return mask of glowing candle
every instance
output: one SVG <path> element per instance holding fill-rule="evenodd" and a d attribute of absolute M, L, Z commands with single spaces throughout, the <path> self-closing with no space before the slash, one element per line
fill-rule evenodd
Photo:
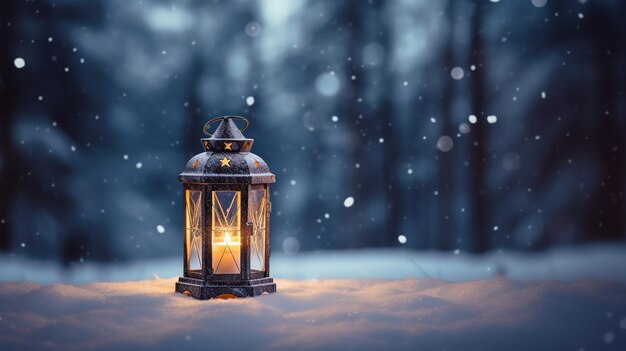
<path fill-rule="evenodd" d="M 230 233 L 226 232 L 221 242 L 213 242 L 212 251 L 212 259 L 214 274 L 240 274 L 240 252 L 241 242 L 231 240 Z"/>

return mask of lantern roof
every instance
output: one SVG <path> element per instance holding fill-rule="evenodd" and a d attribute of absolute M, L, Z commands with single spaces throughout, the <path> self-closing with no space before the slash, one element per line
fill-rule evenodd
<path fill-rule="evenodd" d="M 203 131 L 210 137 L 201 139 L 205 152 L 196 155 L 189 160 L 184 170 L 178 177 L 180 182 L 187 183 L 232 183 L 246 184 L 275 183 L 275 176 L 270 171 L 266 163 L 258 156 L 250 152 L 254 139 L 246 138 L 242 133 L 249 125 L 248 119 L 239 116 L 225 116 L 212 119 L 205 124 Z M 220 122 L 214 133 L 208 132 L 208 128 L 213 122 Z M 239 129 L 233 120 L 241 120 L 245 122 L 244 128 Z"/>
<path fill-rule="evenodd" d="M 207 122 L 202 130 L 210 137 L 201 139 L 206 152 L 246 152 L 250 151 L 252 144 L 254 140 L 245 137 L 242 133 L 247 128 L 249 123 L 247 119 L 239 116 L 225 116 L 215 118 Z M 211 124 L 218 121 L 221 121 L 214 133 L 210 133 L 208 129 Z M 240 130 L 234 122 L 237 119 L 245 121 L 244 127 Z"/>

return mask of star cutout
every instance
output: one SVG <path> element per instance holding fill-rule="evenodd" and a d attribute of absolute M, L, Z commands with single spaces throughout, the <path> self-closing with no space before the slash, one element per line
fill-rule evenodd
<path fill-rule="evenodd" d="M 226 141 L 224 144 L 225 149 L 224 147 L 224 150 L 231 150 L 232 152 L 231 144 L 232 146 L 232 142 L 227 143 Z"/>
<path fill-rule="evenodd" d="M 221 164 L 221 167 L 230 167 L 230 162 L 231 160 L 225 157 L 224 158 L 220 160 Z"/>
<path fill-rule="evenodd" d="M 255 160 L 255 167 L 259 168 L 258 167 L 260 166 L 260 162 L 257 160 Z"/>

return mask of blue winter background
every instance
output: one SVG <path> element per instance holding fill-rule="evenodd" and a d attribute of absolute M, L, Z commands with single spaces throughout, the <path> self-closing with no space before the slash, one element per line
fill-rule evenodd
<path fill-rule="evenodd" d="M 161 1 L 33 1 L 12 0 L 0 2 L 0 280 L 79 283 L 172 277 L 182 273 L 182 187 L 176 179 L 189 157 L 201 152 L 202 125 L 220 115 L 243 115 L 251 121 L 244 135 L 255 139 L 252 151 L 264 158 L 278 179 L 271 191 L 272 275 L 281 278 L 418 278 L 461 282 L 499 277 L 536 281 L 605 280 L 626 283 L 626 202 L 626 98 L 626 2 L 617 0 L 477 0 L 317 1 L 313 0 Z M 622 299 L 619 307 L 597 307 L 602 320 L 594 343 L 616 347 L 626 339 L 626 309 Z"/>
<path fill-rule="evenodd" d="M 390 2 L 254 1 L 129 1 L 11 1 L 2 3 L 2 66 L 1 247 L 6 254 L 71 264 L 89 261 L 108 262 L 179 255 L 181 251 L 181 187 L 176 180 L 188 158 L 201 151 L 202 124 L 210 118 L 226 114 L 245 115 L 252 123 L 246 135 L 255 139 L 254 151 L 266 160 L 279 181 L 273 188 L 272 243 L 275 251 L 289 253 L 370 247 L 395 247 L 483 252 L 504 249 L 535 251 L 557 246 L 609 242 L 623 245 L 625 234 L 624 82 L 626 78 L 625 24 L 620 20 L 626 5 L 620 1 L 528 1 L 396 1 Z"/>

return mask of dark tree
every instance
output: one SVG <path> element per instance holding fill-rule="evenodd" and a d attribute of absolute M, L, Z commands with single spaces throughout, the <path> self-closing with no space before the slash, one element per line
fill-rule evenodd
<path fill-rule="evenodd" d="M 478 118 L 477 122 L 472 125 L 470 157 L 471 177 L 470 188 L 472 203 L 471 211 L 473 219 L 473 239 L 472 252 L 483 252 L 489 249 L 490 244 L 487 217 L 488 194 L 485 179 L 485 174 L 487 167 L 487 142 L 488 138 L 485 118 L 486 98 L 485 73 L 486 65 L 484 51 L 483 17 L 485 10 L 485 5 L 482 1 L 474 5 L 471 22 L 471 37 L 470 42 L 471 52 L 470 59 L 472 64 L 476 65 L 476 69 L 471 76 L 471 109 Z"/>
<path fill-rule="evenodd" d="M 623 98 L 622 93 L 623 85 L 620 87 L 620 74 L 619 65 L 624 64 L 623 47 L 626 43 L 623 36 L 623 20 L 622 16 L 626 10 L 626 6 L 623 1 L 608 3 L 593 3 L 588 15 L 590 35 L 594 44 L 592 55 L 597 81 L 595 90 L 597 94 L 598 108 L 594 116 L 596 121 L 597 149 L 600 175 L 599 180 L 599 187 L 593 201 L 594 207 L 591 211 L 588 233 L 596 233 L 604 239 L 613 240 L 618 240 L 626 237 L 626 231 L 625 222 L 626 218 L 625 191 L 626 184 L 625 180 L 626 154 L 624 150 L 623 132 L 624 126 L 619 123 L 624 117 L 619 109 L 619 101 Z"/>
<path fill-rule="evenodd" d="M 16 70 L 13 62 L 14 58 L 11 54 L 16 52 L 17 30 L 14 21 L 17 16 L 17 7 L 14 1 L 4 1 L 0 6 L 0 133 L 0 192 L 2 196 L 0 203 L 0 251 L 8 251 L 11 247 L 11 238 L 13 224 L 11 218 L 11 209 L 17 189 L 19 175 L 17 152 L 13 140 L 12 131 L 18 97 Z"/>

